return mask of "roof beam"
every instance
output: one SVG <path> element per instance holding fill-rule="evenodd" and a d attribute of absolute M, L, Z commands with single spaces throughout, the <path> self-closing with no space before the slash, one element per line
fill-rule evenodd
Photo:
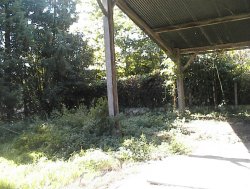
<path fill-rule="evenodd" d="M 118 0 L 116 3 L 116 4 L 130 19 L 146 33 L 150 36 L 149 37 L 153 39 L 166 53 L 170 58 L 173 58 L 175 55 L 175 51 L 170 47 L 165 44 L 158 33 L 156 33 L 149 27 L 147 23 L 140 18 L 127 4 L 126 2 L 122 0 Z"/>
<path fill-rule="evenodd" d="M 244 42 L 234 43 L 222 44 L 211 46 L 200 47 L 194 48 L 180 49 L 180 53 L 183 54 L 201 53 L 208 52 L 212 52 L 218 50 L 230 50 L 243 49 L 250 48 L 250 41 L 248 41 Z"/>
<path fill-rule="evenodd" d="M 250 19 L 250 13 L 245 13 L 247 14 L 243 14 L 228 16 L 218 18 L 210 19 L 209 19 L 201 21 L 196 21 L 182 24 L 169 26 L 161 27 L 153 29 L 154 32 L 159 33 L 169 32 L 183 30 L 192 28 L 197 27 L 201 27 L 206 26 L 213 25 L 230 22 L 238 21 L 248 19 Z"/>

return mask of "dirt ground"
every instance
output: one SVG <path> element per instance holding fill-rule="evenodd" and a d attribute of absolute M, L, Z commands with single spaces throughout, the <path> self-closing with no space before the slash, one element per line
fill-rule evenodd
<path fill-rule="evenodd" d="M 168 157 L 160 161 L 154 161 L 130 166 L 118 171 L 108 173 L 83 188 L 96 189 L 164 189 L 246 189 L 250 189 L 250 184 L 249 180 L 250 176 L 250 122 L 241 120 L 220 121 L 208 120 L 198 121 L 192 121 L 184 125 L 182 129 L 189 134 L 176 136 L 191 148 L 192 152 L 187 156 L 174 156 Z"/>

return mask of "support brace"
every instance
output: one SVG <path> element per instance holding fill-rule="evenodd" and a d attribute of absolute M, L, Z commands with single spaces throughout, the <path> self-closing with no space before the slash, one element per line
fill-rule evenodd
<path fill-rule="evenodd" d="M 120 1 L 118 0 L 113 0 L 113 8 L 115 6 L 117 1 Z"/>
<path fill-rule="evenodd" d="M 102 0 L 97 0 L 97 2 L 99 6 L 102 11 L 103 14 L 108 17 L 108 10 L 106 9 L 105 8 L 102 2 L 100 1 Z"/>
<path fill-rule="evenodd" d="M 183 71 L 185 71 L 194 61 L 197 55 L 197 53 L 193 54 L 192 54 L 190 58 L 183 68 Z"/>

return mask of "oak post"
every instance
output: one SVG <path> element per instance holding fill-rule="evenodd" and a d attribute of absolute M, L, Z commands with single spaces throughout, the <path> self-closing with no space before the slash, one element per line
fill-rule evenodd
<path fill-rule="evenodd" d="M 103 20 L 104 32 L 105 51 L 106 67 L 107 86 L 108 102 L 109 116 L 112 117 L 116 117 L 119 113 L 118 97 L 117 86 L 116 72 L 115 57 L 114 36 L 114 30 L 113 9 L 113 1 L 111 0 L 103 0 L 103 6 L 108 14 L 104 14 Z M 120 126 L 118 122 L 116 122 L 115 125 L 115 134 L 120 134 Z"/>
<path fill-rule="evenodd" d="M 184 81 L 183 66 L 181 64 L 181 59 L 180 52 L 178 49 L 175 60 L 177 68 L 177 85 L 178 101 L 178 110 L 180 114 L 183 114 L 185 111 L 185 102 L 184 85 Z"/>

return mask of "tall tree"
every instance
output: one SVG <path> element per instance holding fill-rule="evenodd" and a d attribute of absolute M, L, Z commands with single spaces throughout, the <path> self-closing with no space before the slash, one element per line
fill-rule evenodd
<path fill-rule="evenodd" d="M 77 20 L 77 15 L 76 8 L 77 0 L 43 0 L 39 1 L 33 0 L 5 0 L 0 5 L 1 14 L 0 15 L 0 34 L 1 39 L 0 50 L 0 88 L 1 86 L 0 96 L 2 111 L 6 113 L 9 119 L 18 110 L 23 110 L 26 117 L 31 113 L 40 112 L 50 113 L 54 108 L 61 108 L 63 104 L 68 103 L 68 107 L 78 103 L 83 98 L 80 94 L 78 98 L 69 102 L 66 91 L 73 93 L 84 89 L 90 79 L 90 75 L 87 69 L 92 62 L 92 51 L 84 40 L 82 34 L 69 34 L 69 27 Z"/>

